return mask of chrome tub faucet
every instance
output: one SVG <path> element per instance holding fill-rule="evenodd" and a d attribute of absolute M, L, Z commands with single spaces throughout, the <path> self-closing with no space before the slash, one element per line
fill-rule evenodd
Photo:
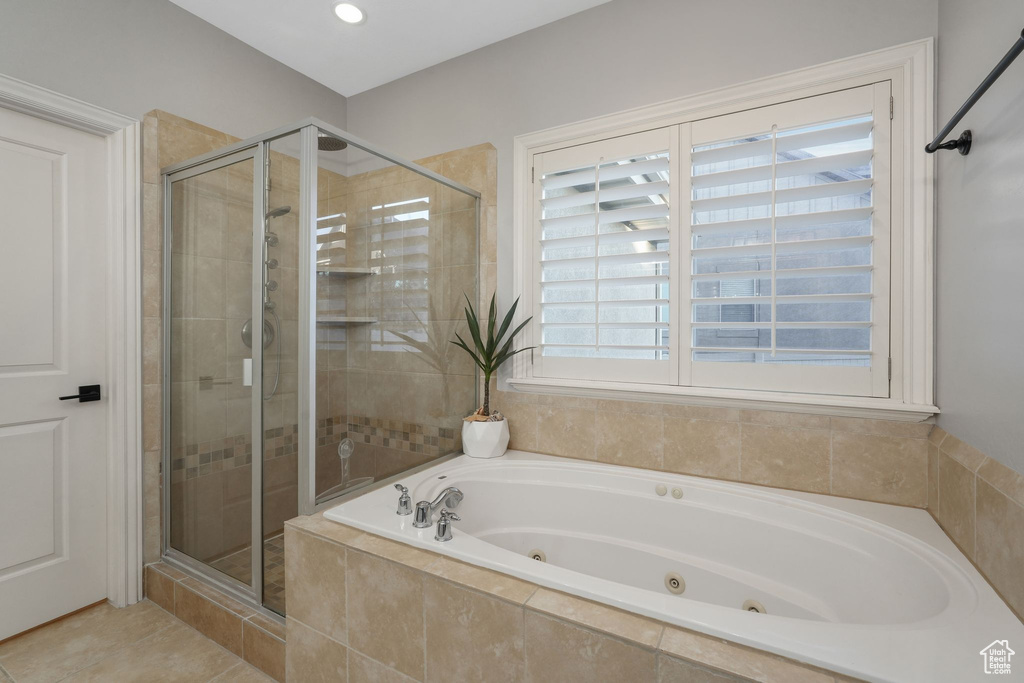
<path fill-rule="evenodd" d="M 458 488 L 452 486 L 446 488 L 439 493 L 433 501 L 421 501 L 416 504 L 413 526 L 417 528 L 426 528 L 431 526 L 433 512 L 443 504 L 445 508 L 454 509 L 462 502 L 464 495 Z"/>

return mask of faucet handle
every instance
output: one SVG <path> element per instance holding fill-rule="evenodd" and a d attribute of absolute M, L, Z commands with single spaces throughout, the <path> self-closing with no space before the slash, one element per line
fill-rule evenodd
<path fill-rule="evenodd" d="M 435 541 L 446 542 L 452 539 L 451 521 L 461 521 L 461 518 L 456 514 L 446 509 L 442 509 L 440 516 L 437 523 L 435 537 Z"/>
<path fill-rule="evenodd" d="M 410 496 L 409 496 L 407 487 L 403 486 L 402 484 L 396 483 L 395 488 L 401 492 L 397 507 L 396 514 L 401 515 L 408 515 L 412 513 L 412 505 Z"/>

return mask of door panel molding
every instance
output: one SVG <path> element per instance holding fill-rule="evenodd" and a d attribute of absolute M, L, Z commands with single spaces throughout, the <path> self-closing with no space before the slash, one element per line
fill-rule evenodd
<path fill-rule="evenodd" d="M 141 208 L 140 125 L 139 120 L 0 74 L 0 107 L 99 136 L 106 140 L 108 168 L 107 187 L 108 221 L 107 314 L 108 318 L 107 375 L 103 381 L 109 408 L 106 427 L 108 440 L 107 467 L 107 597 L 116 606 L 121 607 L 138 601 L 142 597 L 141 400 Z"/>

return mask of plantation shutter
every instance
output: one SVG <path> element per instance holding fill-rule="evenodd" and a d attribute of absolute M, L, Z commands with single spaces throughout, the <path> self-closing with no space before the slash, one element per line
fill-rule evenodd
<path fill-rule="evenodd" d="M 677 133 L 674 128 L 643 132 L 534 156 L 534 284 L 534 376 L 541 376 L 672 384 L 676 382 L 677 352 L 672 306 L 675 221 L 671 212 L 673 148 Z"/>
<path fill-rule="evenodd" d="M 889 314 L 889 192 L 890 156 L 889 83 L 882 83 L 695 122 L 690 128 L 690 244 L 688 310 L 684 311 L 689 332 L 691 384 L 699 386 L 872 396 L 888 396 Z"/>

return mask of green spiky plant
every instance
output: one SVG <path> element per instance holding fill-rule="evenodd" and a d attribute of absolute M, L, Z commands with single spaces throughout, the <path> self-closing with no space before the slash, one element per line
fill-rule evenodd
<path fill-rule="evenodd" d="M 473 350 L 456 332 L 457 341 L 450 342 L 466 351 L 484 374 L 484 395 L 482 408 L 477 414 L 487 418 L 491 415 L 489 405 L 490 380 L 502 364 L 516 354 L 535 348 L 531 346 L 512 351 L 512 344 L 516 334 L 522 330 L 533 318 L 528 318 L 511 332 L 507 334 L 514 318 L 518 302 L 518 297 L 505 315 L 499 327 L 495 329 L 497 322 L 496 302 L 494 294 L 490 302 L 486 331 L 481 330 L 481 326 L 473 305 L 464 293 L 467 305 L 465 312 L 468 328 L 474 344 Z"/>

